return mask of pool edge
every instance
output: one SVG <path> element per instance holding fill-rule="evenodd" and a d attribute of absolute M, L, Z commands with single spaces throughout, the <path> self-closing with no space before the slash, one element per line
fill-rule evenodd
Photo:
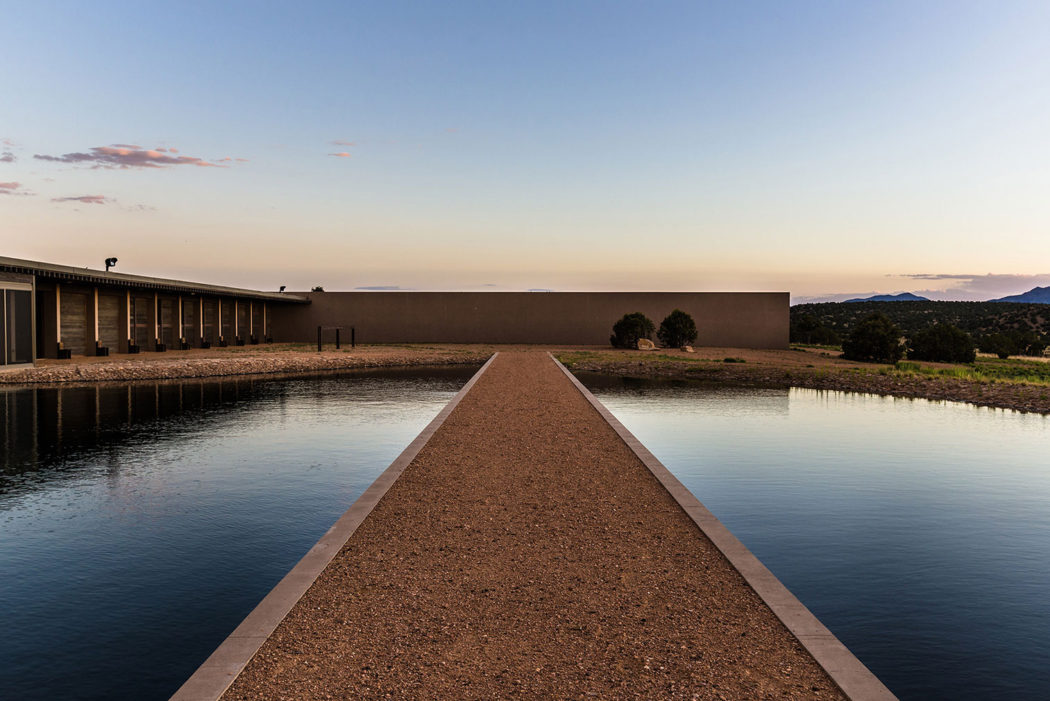
<path fill-rule="evenodd" d="M 703 533 L 727 559 L 756 593 L 846 696 L 855 701 L 883 701 L 897 698 L 834 634 L 821 623 L 753 553 L 749 550 L 552 354 L 547 354 L 667 491 Z"/>
<path fill-rule="evenodd" d="M 388 467 L 376 479 L 200 666 L 171 697 L 171 701 L 215 701 L 221 697 L 281 622 L 324 570 L 382 498 L 500 353 L 495 352 Z"/>

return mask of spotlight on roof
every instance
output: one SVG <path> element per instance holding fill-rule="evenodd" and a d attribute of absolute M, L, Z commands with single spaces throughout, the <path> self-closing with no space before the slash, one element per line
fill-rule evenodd
<path fill-rule="evenodd" d="M 108 272 L 112 266 L 114 268 L 118 261 L 117 257 L 110 257 L 105 260 L 106 272 Z"/>
<path fill-rule="evenodd" d="M 285 285 L 281 285 L 279 289 L 279 292 L 283 293 L 285 291 L 286 287 Z"/>

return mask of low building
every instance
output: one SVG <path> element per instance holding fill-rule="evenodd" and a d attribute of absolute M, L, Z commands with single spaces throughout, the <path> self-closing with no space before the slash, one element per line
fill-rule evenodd
<path fill-rule="evenodd" d="M 166 350 L 261 343 L 271 338 L 272 311 L 275 305 L 306 305 L 309 300 L 291 295 L 158 278 L 0 257 L 0 294 L 4 299 L 3 332 L 5 365 L 28 363 L 37 358 L 55 358 L 116 353 L 161 352 Z"/>

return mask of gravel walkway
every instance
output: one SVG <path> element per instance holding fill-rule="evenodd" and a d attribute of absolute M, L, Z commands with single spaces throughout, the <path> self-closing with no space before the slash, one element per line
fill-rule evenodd
<path fill-rule="evenodd" d="M 544 353 L 501 353 L 228 690 L 224 699 L 419 698 L 842 698 L 830 680 Z"/>

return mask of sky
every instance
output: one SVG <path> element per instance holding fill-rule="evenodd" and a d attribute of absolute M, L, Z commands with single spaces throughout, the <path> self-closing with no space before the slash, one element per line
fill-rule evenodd
<path fill-rule="evenodd" d="M 0 255 L 92 268 L 116 255 L 117 271 L 266 289 L 351 289 L 375 287 L 440 290 L 780 290 L 799 300 L 907 290 L 939 299 L 987 299 L 1050 283 L 1050 3 L 1042 2 L 442 2 L 32 2 L 0 0 L 4 39 L 0 69 Z"/>

